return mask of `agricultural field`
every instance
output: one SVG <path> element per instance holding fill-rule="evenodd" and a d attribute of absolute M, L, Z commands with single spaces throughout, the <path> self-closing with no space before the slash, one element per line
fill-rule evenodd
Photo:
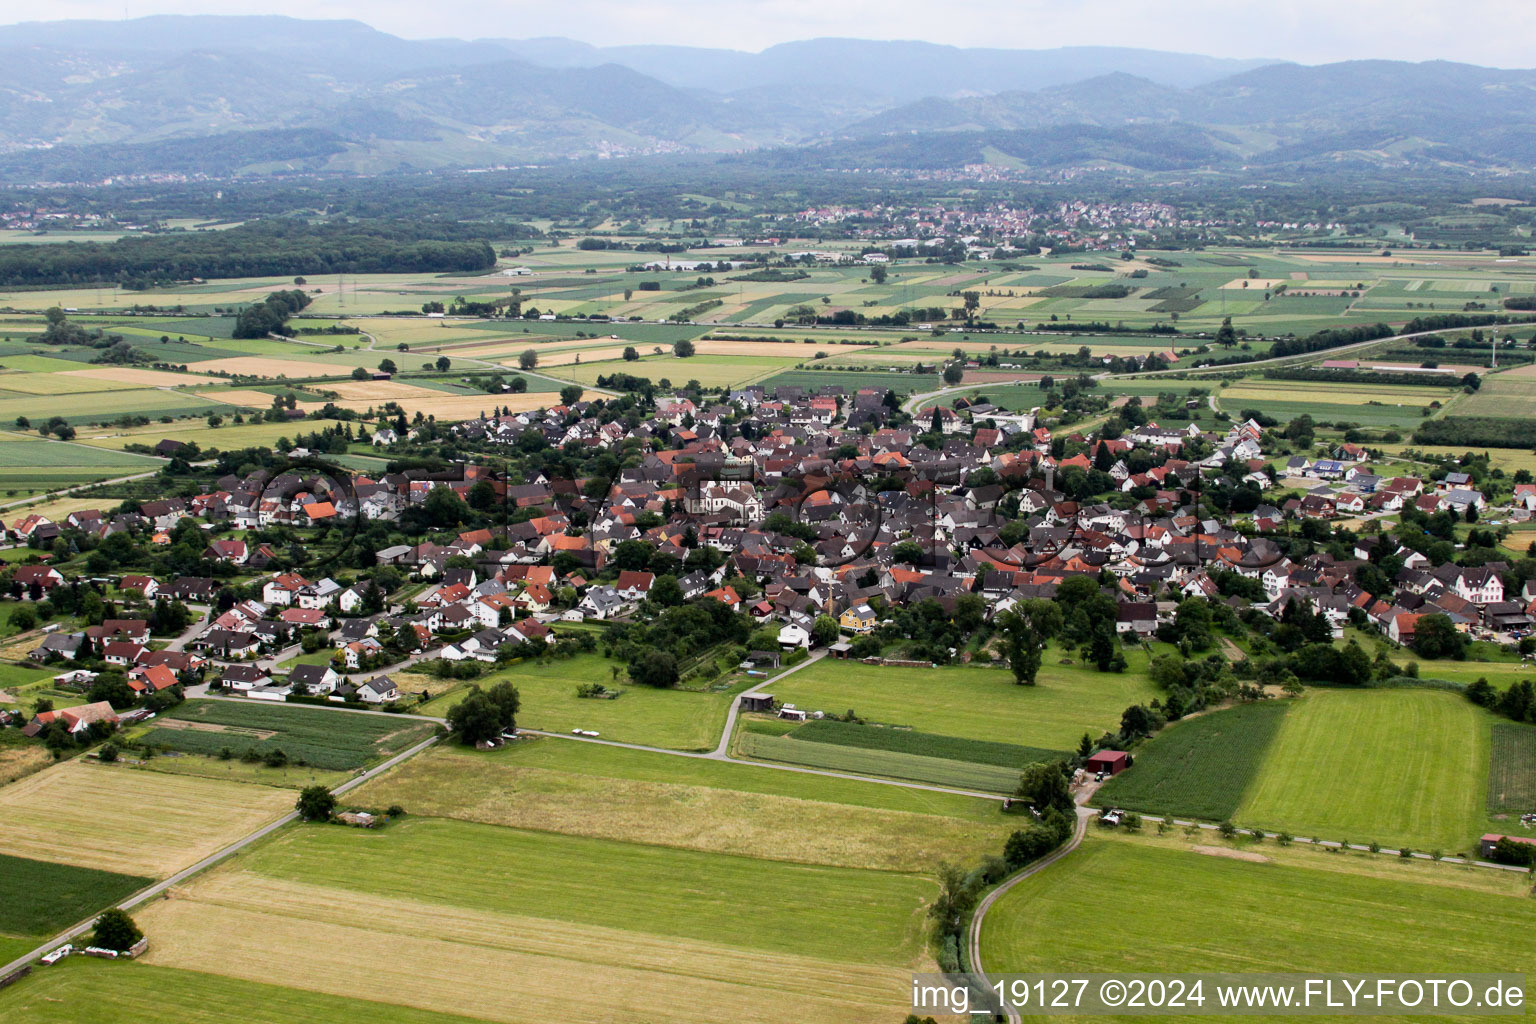
<path fill-rule="evenodd" d="M 1311 848 L 1209 846 L 1174 840 L 1091 836 L 1070 857 L 1010 889 L 986 915 L 982 933 L 982 960 L 989 972 L 1159 972 L 1176 965 L 1179 971 L 1269 971 L 1433 974 L 1452 950 L 1460 971 L 1517 971 L 1536 951 L 1524 922 L 1530 913 L 1523 880 L 1506 874 L 1430 863 L 1410 864 L 1364 854 L 1330 855 Z M 1084 927 L 1104 907 L 1118 908 L 1114 928 Z"/>
<path fill-rule="evenodd" d="M 1493 725 L 1491 729 L 1487 808 L 1490 814 L 1505 812 L 1526 813 L 1536 809 L 1536 728 L 1520 724 L 1501 722 Z"/>
<path fill-rule="evenodd" d="M 75 760 L 44 770 L 0 788 L 0 817 L 7 825 L 0 833 L 0 854 L 52 862 L 65 858 L 76 866 L 110 872 L 164 877 L 208 855 L 291 809 L 292 791 L 253 785 L 163 774 L 122 764 L 113 766 L 88 764 Z"/>
<path fill-rule="evenodd" d="M 308 419 L 301 422 L 231 424 L 227 420 L 223 426 L 214 428 L 201 424 L 194 426 L 152 424 L 148 426 L 123 429 L 97 430 L 83 429 L 76 438 L 79 443 L 103 449 L 120 450 L 134 444 L 152 447 L 166 437 L 197 445 L 206 452 L 214 449 L 229 451 L 258 446 L 273 447 L 279 438 L 291 438 L 298 432 L 310 433 L 344 425 L 340 421 Z M 235 401 L 242 401 L 241 392 L 208 392 L 208 396 L 220 395 Z M 4 448 L 0 446 L 0 455 L 4 455 Z M 354 431 L 361 425 L 353 423 Z"/>
<path fill-rule="evenodd" d="M 60 863 L 0 855 L 0 875 L 6 882 L 7 898 L 0 906 L 0 933 L 39 941 L 89 916 L 100 908 L 120 901 L 150 884 L 153 879 L 139 875 L 121 874 Z"/>
<path fill-rule="evenodd" d="M 844 746 L 828 743 L 810 743 L 791 737 L 758 732 L 749 725 L 737 736 L 735 751 L 740 757 L 864 775 L 907 780 L 971 791 L 1002 794 L 1011 793 L 1018 785 L 1019 769 L 877 748 Z"/>
<path fill-rule="evenodd" d="M 518 728 L 565 733 L 577 728 L 598 730 L 607 739 L 684 750 L 714 749 L 736 690 L 700 691 L 682 688 L 664 689 L 620 683 L 623 666 L 598 654 L 580 654 L 568 659 L 540 659 L 496 671 L 476 681 L 483 689 L 504 680 L 515 684 L 521 697 Z M 469 691 L 467 685 L 435 698 L 418 710 L 423 714 L 441 717 Z M 577 685 L 597 683 L 622 692 L 618 699 L 577 698 Z"/>
<path fill-rule="evenodd" d="M 1060 665 L 1061 651 L 1048 649 L 1035 687 L 1017 686 L 1008 670 L 982 667 L 916 668 L 885 668 L 825 659 L 773 685 L 775 698 L 809 710 L 843 712 L 851 708 L 869 722 L 912 727 L 946 736 L 993 740 L 1051 750 L 1073 750 L 1086 731 L 1096 736 L 1118 725 L 1122 711 L 1129 705 L 1150 700 L 1158 692 L 1145 673 L 1147 656 L 1139 651 L 1125 651 L 1131 667 L 1123 674 L 1103 673 L 1078 665 Z"/>
<path fill-rule="evenodd" d="M 325 770 L 352 770 L 385 759 L 426 739 L 436 730 L 432 723 L 332 709 L 227 700 L 189 700 L 157 719 L 156 724 L 143 735 L 143 740 L 157 747 L 204 756 L 218 756 L 227 748 L 237 758 L 250 749 L 261 755 L 280 748 L 290 760 Z"/>
<path fill-rule="evenodd" d="M 139 918 L 156 939 L 143 963 L 264 982 L 280 962 L 287 987 L 339 997 L 385 987 L 394 1003 L 425 1010 L 453 1009 L 489 1021 L 547 1020 L 547 1007 L 517 998 L 562 992 L 564 1020 L 608 1021 L 613 1015 L 704 1021 L 858 1020 L 897 999 L 911 968 L 925 963 L 920 940 L 923 905 L 934 889 L 927 877 L 766 860 L 411 816 L 377 834 L 318 826 L 287 829 L 144 911 Z M 292 949 L 303 947 L 391 949 L 390 958 L 292 958 Z M 411 985 L 394 985 L 400 962 L 413 964 Z"/>
<path fill-rule="evenodd" d="M 483 753 L 442 746 L 363 786 L 351 798 L 375 806 L 401 805 L 416 814 L 573 835 L 765 858 L 769 860 L 878 870 L 924 872 L 940 860 L 962 860 L 977 851 L 1000 847 L 1010 828 L 994 801 L 950 797 L 870 783 L 829 779 L 756 766 L 682 758 L 552 739 L 526 739 L 504 750 Z"/>
<path fill-rule="evenodd" d="M 1239 823 L 1295 833 L 1428 850 L 1466 851 L 1484 830 L 1491 715 L 1456 693 L 1421 689 L 1344 690 L 1314 689 L 1291 704 L 1237 813 Z"/>
<path fill-rule="evenodd" d="M 1172 723 L 1136 753 L 1134 766 L 1109 780 L 1096 792 L 1094 802 L 1103 807 L 1118 806 L 1150 813 L 1221 821 L 1233 817 L 1254 781 L 1289 707 L 1283 702 L 1269 701 L 1214 711 Z"/>

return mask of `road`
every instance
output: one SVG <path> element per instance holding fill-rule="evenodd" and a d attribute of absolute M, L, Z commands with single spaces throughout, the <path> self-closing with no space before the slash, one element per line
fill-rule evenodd
<path fill-rule="evenodd" d="M 981 936 L 984 918 L 995 902 L 1017 884 L 1050 866 L 1075 850 L 1085 837 L 1088 822 L 1095 816 L 1090 808 L 1078 805 L 1073 835 L 1067 843 L 1046 856 L 1028 865 L 1002 882 L 983 898 L 973 913 L 967 936 L 967 956 L 972 974 L 979 977 L 984 988 L 991 988 L 981 958 Z M 1003 1009 L 1011 1024 L 1016 1024 L 1022 1019 L 1016 1009 L 1005 1005 Z M 1084 799 L 1091 795 L 1091 791 L 1082 795 Z"/>
<path fill-rule="evenodd" d="M 170 889 L 248 847 L 253 843 L 298 819 L 297 811 L 291 811 L 209 856 L 140 891 L 117 905 L 121 909 L 128 911 L 164 894 Z M 434 736 L 331 789 L 335 796 L 341 796 L 420 753 L 438 742 L 440 736 Z M 97 914 L 77 923 L 36 948 L 0 968 L 0 978 L 5 976 L 76 937 L 93 926 Z"/>

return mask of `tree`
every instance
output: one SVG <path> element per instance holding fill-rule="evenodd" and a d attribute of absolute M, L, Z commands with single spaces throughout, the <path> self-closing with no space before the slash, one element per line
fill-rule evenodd
<path fill-rule="evenodd" d="M 516 716 L 520 708 L 520 694 L 516 687 L 508 681 L 492 685 L 485 695 L 497 712 L 499 723 L 503 732 L 515 730 Z"/>
<path fill-rule="evenodd" d="M 887 279 L 887 268 L 881 265 L 877 265 L 872 268 L 870 275 L 873 282 L 877 284 L 884 284 Z"/>
<path fill-rule="evenodd" d="M 1449 617 L 1443 614 L 1429 614 L 1420 617 L 1414 627 L 1413 650 L 1423 657 L 1431 659 L 1447 658 L 1465 660 L 1468 637 L 1456 629 Z"/>
<path fill-rule="evenodd" d="M 305 821 L 329 821 L 334 812 L 336 799 L 326 786 L 316 784 L 302 789 L 295 806 L 300 818 Z"/>
<path fill-rule="evenodd" d="M 91 685 L 87 695 L 91 702 L 108 701 L 116 710 L 132 706 L 137 699 L 136 695 L 120 672 L 103 672 Z"/>
<path fill-rule="evenodd" d="M 659 688 L 669 688 L 675 686 L 680 679 L 676 659 L 671 653 L 652 649 L 629 668 L 629 674 L 632 681 L 638 684 Z"/>
<path fill-rule="evenodd" d="M 1234 347 L 1237 342 L 1237 336 L 1230 317 L 1225 317 L 1217 333 L 1216 338 L 1217 343 L 1226 348 Z"/>
<path fill-rule="evenodd" d="M 518 362 L 521 369 L 528 371 L 533 370 L 538 364 L 539 357 L 537 351 L 533 349 L 527 349 L 520 354 L 518 358 Z"/>
<path fill-rule="evenodd" d="M 123 952 L 128 951 L 144 937 L 142 932 L 128 913 L 118 908 L 112 908 L 103 912 L 96 920 L 91 945 L 96 947 Z"/>
<path fill-rule="evenodd" d="M 669 574 L 663 574 L 656 577 L 647 595 L 649 601 L 661 607 L 674 607 L 684 603 L 684 594 L 676 576 Z"/>
<path fill-rule="evenodd" d="M 964 374 L 964 365 L 957 360 L 950 363 L 945 367 L 942 377 L 946 384 L 953 385 L 959 384 L 963 378 Z"/>
<path fill-rule="evenodd" d="M 688 358 L 694 355 L 696 350 L 693 341 L 685 338 L 678 341 L 674 344 L 673 349 L 674 355 L 680 358 Z"/>
<path fill-rule="evenodd" d="M 1062 627 L 1063 619 L 1060 607 L 1053 602 L 1041 599 L 1033 599 L 1022 602 L 997 616 L 996 623 L 1003 638 L 1003 645 L 1017 684 L 1031 686 L 1035 684 L 1045 645 Z"/>
<path fill-rule="evenodd" d="M 820 615 L 815 619 L 811 632 L 813 643 L 824 647 L 836 642 L 840 634 L 840 629 L 836 620 L 829 615 Z"/>
<path fill-rule="evenodd" d="M 439 356 L 435 362 L 436 369 L 441 372 L 445 372 L 450 369 L 452 364 L 450 358 L 446 356 Z"/>
<path fill-rule="evenodd" d="M 447 721 L 450 729 L 463 745 L 471 746 L 498 738 L 502 730 L 501 722 L 502 710 L 488 695 L 477 686 L 472 686 L 470 693 L 461 701 L 447 712 Z"/>
<path fill-rule="evenodd" d="M 378 365 L 378 369 L 383 372 L 393 374 L 398 372 L 397 366 L 393 360 L 389 358 L 383 358 Z"/>
<path fill-rule="evenodd" d="M 1075 802 L 1070 791 L 1070 784 L 1063 762 L 1034 762 L 1024 768 L 1014 795 L 1035 809 L 1042 816 L 1051 808 L 1075 814 Z"/>
<path fill-rule="evenodd" d="M 623 349 L 622 358 L 626 361 L 631 362 L 640 360 L 640 355 L 634 346 L 627 346 Z"/>
<path fill-rule="evenodd" d="M 370 374 L 364 367 L 358 366 L 353 369 L 351 376 L 353 380 L 362 381 L 370 378 Z"/>
<path fill-rule="evenodd" d="M 559 393 L 561 404 L 567 406 L 573 405 L 579 402 L 584 392 L 584 388 L 579 385 L 568 385 L 561 388 Z"/>

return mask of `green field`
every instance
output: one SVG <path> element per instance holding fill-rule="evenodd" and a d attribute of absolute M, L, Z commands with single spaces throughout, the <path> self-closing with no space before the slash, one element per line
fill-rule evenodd
<path fill-rule="evenodd" d="M 1312 688 L 1304 698 L 1291 703 L 1236 816 L 1241 824 L 1358 842 L 1379 841 L 1390 846 L 1404 843 L 1421 850 L 1465 851 L 1484 830 L 1491 715 L 1454 692 L 1414 689 L 1337 690 Z"/>
<path fill-rule="evenodd" d="M 1288 709 L 1285 703 L 1270 701 L 1218 710 L 1170 724 L 1135 754 L 1135 765 L 1109 780 L 1096 792 L 1094 803 L 1102 807 L 1117 806 L 1164 815 L 1178 815 L 1220 821 L 1233 817 L 1256 776 Z"/>
<path fill-rule="evenodd" d="M 1103 673 L 1078 665 L 1059 665 L 1060 652 L 1054 647 L 1046 652 L 1036 687 L 1017 686 L 1008 670 L 979 667 L 921 668 L 885 668 L 825 659 L 773 685 L 775 698 L 809 710 L 844 711 L 851 708 L 868 721 L 913 727 L 942 735 L 1062 750 L 1074 749 L 1085 731 L 1097 735 L 1116 726 L 1125 707 L 1150 700 L 1158 692 L 1144 672 L 1147 656 L 1139 651 L 1125 651 L 1131 668 L 1123 674 Z"/>
<path fill-rule="evenodd" d="M 1091 838 L 1065 860 L 1009 889 L 986 916 L 982 936 L 982 960 L 989 972 L 1287 971 L 1332 973 L 1433 974 L 1452 958 L 1461 972 L 1519 971 L 1536 953 L 1523 886 L 1502 878 L 1461 877 L 1465 870 L 1426 864 L 1416 871 L 1357 855 L 1309 864 L 1328 855 L 1303 849 L 1274 863 L 1254 863 L 1133 840 Z M 1100 921 L 1105 908 L 1115 908 L 1112 925 Z"/>
<path fill-rule="evenodd" d="M 910 730 L 874 727 L 825 719 L 809 722 L 794 729 L 789 735 L 796 740 L 862 748 L 885 750 L 1017 769 L 1034 762 L 1057 760 L 1068 755 L 1063 751 L 944 736 Z"/>
<path fill-rule="evenodd" d="M 368 1019 L 379 1024 L 464 1024 L 477 1018 L 427 1011 L 368 998 L 349 998 L 277 985 L 238 980 L 209 973 L 73 956 L 56 965 L 37 971 L 32 977 L 6 991 L 7 1019 L 30 1024 L 119 1024 L 125 1020 L 145 1024 L 225 1024 L 236 1020 L 249 1024 L 291 1024 L 295 1021 L 340 1022 Z"/>
<path fill-rule="evenodd" d="M 948 787 L 1004 794 L 1012 792 L 1018 785 L 1019 769 L 925 756 L 875 748 L 864 748 L 798 740 L 788 736 L 774 736 L 745 730 L 738 736 L 736 749 L 739 756 L 835 771 L 915 781 Z"/>
<path fill-rule="evenodd" d="M 397 753 L 428 737 L 435 729 L 430 723 L 334 709 L 236 702 L 232 700 L 189 700 L 159 719 L 200 724 L 199 729 L 158 724 L 143 736 L 145 743 L 187 753 L 216 756 L 226 747 L 237 758 L 249 749 L 261 754 L 280 748 L 290 760 L 329 770 L 353 769 Z"/>
<path fill-rule="evenodd" d="M 151 883 L 153 879 L 0 854 L 0 875 L 6 896 L 0 903 L 0 932 L 42 938 L 53 934 L 128 896 Z"/>
<path fill-rule="evenodd" d="M 1487 809 L 1490 813 L 1501 812 L 1527 813 L 1536 809 L 1536 728 L 1519 724 L 1501 722 L 1492 725 L 1491 732 Z"/>
<path fill-rule="evenodd" d="M 603 738 L 685 750 L 712 749 L 718 741 L 734 692 L 702 692 L 684 689 L 662 689 L 616 683 L 612 669 L 621 665 L 596 654 L 584 654 L 566 659 L 545 658 L 496 671 L 477 681 L 483 688 L 507 680 L 517 687 L 522 701 L 517 723 L 520 728 L 566 733 L 575 728 L 598 730 Z M 574 692 L 579 684 L 596 682 L 622 691 L 622 696 L 614 700 L 578 698 Z M 443 715 L 469 691 L 460 687 L 422 706 L 420 714 Z"/>

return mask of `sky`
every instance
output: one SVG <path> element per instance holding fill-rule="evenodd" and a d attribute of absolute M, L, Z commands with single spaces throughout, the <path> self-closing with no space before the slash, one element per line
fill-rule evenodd
<path fill-rule="evenodd" d="M 1360 58 L 1415 60 L 1446 59 L 1501 67 L 1536 67 L 1536 4 L 1528 0 L 1287 0 L 1279 4 L 1240 0 L 921 0 L 461 0 L 183 0 L 53 0 L 41 7 L 33 0 L 0 0 L 0 23 L 69 18 L 113 19 L 154 14 L 283 14 L 306 18 L 351 18 L 403 37 L 516 38 L 564 36 L 599 45 L 661 43 L 759 50 L 775 43 L 826 36 L 919 40 L 965 46 L 1044 48 L 1069 45 L 1116 45 L 1233 57 L 1289 59 L 1308 64 Z"/>

